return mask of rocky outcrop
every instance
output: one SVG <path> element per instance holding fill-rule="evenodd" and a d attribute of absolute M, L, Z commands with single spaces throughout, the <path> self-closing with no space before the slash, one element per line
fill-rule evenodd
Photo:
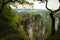
<path fill-rule="evenodd" d="M 24 29 L 26 32 L 28 34 L 31 40 L 43 40 L 44 32 L 45 30 L 44 22 L 42 16 L 39 14 L 32 16 L 24 17 L 22 22 Z M 38 38 L 35 38 L 35 36 L 37 36 Z M 35 33 L 37 33 L 35 34 Z M 37 35 L 36 35 L 37 34 Z"/>
<path fill-rule="evenodd" d="M 59 18 L 58 29 L 59 33 L 60 31 L 60 18 Z"/>
<path fill-rule="evenodd" d="M 55 18 L 55 31 L 59 30 L 58 29 L 59 18 Z"/>

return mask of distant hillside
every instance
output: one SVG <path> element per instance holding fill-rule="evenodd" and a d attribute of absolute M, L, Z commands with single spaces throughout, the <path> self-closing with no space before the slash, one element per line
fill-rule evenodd
<path fill-rule="evenodd" d="M 24 9 L 26 10 L 18 9 L 13 9 L 15 12 L 16 13 L 21 16 L 24 14 L 28 13 L 29 12 L 34 12 L 39 14 L 43 14 L 47 16 L 49 16 L 50 11 L 46 10 L 38 9 Z M 60 15 L 60 11 L 58 12 L 57 12 L 55 16 L 56 16 Z"/>
<path fill-rule="evenodd" d="M 18 15 L 22 15 L 28 13 L 28 12 L 32 12 L 41 13 L 47 15 L 49 14 L 49 11 L 47 10 L 35 9 L 24 9 L 26 10 L 18 9 L 13 9 Z"/>
<path fill-rule="evenodd" d="M 56 17 L 60 18 L 60 11 L 56 13 L 55 16 Z"/>

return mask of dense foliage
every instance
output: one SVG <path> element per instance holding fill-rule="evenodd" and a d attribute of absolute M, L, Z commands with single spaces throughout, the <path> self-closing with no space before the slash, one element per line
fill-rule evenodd
<path fill-rule="evenodd" d="M 24 30 L 22 25 L 21 24 L 22 17 L 19 16 L 15 13 L 13 11 L 9 6 L 6 6 L 4 9 L 3 13 L 4 14 L 0 15 L 0 40 L 29 40 L 28 36 L 27 36 L 25 31 Z"/>

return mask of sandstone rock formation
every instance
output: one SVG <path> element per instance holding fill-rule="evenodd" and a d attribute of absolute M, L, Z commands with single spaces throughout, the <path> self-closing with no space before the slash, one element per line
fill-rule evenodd
<path fill-rule="evenodd" d="M 44 32 L 45 31 L 45 26 L 44 25 L 43 17 L 39 14 L 33 16 L 29 16 L 28 17 L 26 16 L 23 18 L 24 20 L 22 22 L 25 31 L 26 31 L 27 35 L 30 37 L 31 40 L 43 40 Z M 34 38 L 36 36 L 37 33 L 37 38 Z M 35 34 L 34 33 L 35 33 Z M 35 35 L 35 36 L 34 35 Z"/>

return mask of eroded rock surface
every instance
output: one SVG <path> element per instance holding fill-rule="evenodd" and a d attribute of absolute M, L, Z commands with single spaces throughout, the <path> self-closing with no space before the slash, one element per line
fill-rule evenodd
<path fill-rule="evenodd" d="M 38 15 L 30 16 L 26 16 L 22 19 L 24 19 L 22 22 L 24 29 L 30 38 L 32 40 L 43 40 L 43 39 L 45 28 L 43 19 L 41 15 L 37 14 Z M 36 39 L 35 37 L 36 35 Z"/>

